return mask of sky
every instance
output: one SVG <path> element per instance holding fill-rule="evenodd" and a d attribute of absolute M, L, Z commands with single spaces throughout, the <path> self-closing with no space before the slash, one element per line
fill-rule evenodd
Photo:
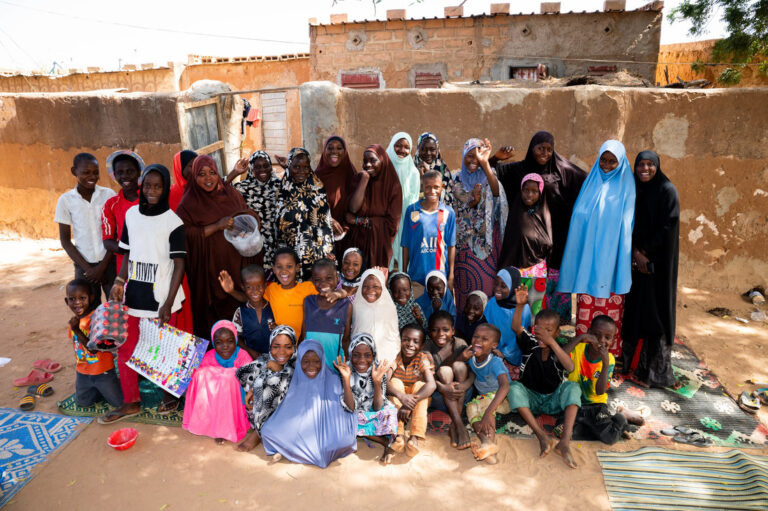
<path fill-rule="evenodd" d="M 49 73 L 56 66 L 64 71 L 94 66 L 115 71 L 125 64 L 155 63 L 165 65 L 170 61 L 186 63 L 188 54 L 223 56 L 275 55 L 309 51 L 308 19 L 313 17 L 326 24 L 332 13 L 348 13 L 349 20 L 384 19 L 388 9 L 407 9 L 407 17 L 443 17 L 443 7 L 459 4 L 461 0 L 381 0 L 374 14 L 373 0 L 293 0 L 134 0 L 129 3 L 109 0 L 0 0 L 0 70 Z M 670 23 L 665 16 L 681 0 L 666 0 L 660 43 L 668 44 L 723 37 L 726 32 L 717 12 L 707 33 L 695 38 L 688 35 L 689 24 L 682 22 Z M 602 10 L 603 0 L 561 0 L 561 12 Z M 488 13 L 493 0 L 467 0 L 464 5 L 464 15 Z M 511 1 L 513 13 L 539 13 L 540 1 L 519 0 Z M 651 0 L 626 0 L 626 9 L 634 10 Z"/>

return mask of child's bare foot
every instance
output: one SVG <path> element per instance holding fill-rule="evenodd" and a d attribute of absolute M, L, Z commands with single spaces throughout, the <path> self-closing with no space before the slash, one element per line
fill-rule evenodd
<path fill-rule="evenodd" d="M 259 444 L 260 440 L 260 436 L 257 430 L 251 430 L 246 436 L 241 443 L 237 446 L 237 450 L 241 452 L 248 452 L 252 450 Z"/>
<path fill-rule="evenodd" d="M 412 458 L 419 454 L 420 450 L 418 443 L 418 438 L 412 435 L 408 440 L 406 444 L 405 450 L 407 455 Z"/>
<path fill-rule="evenodd" d="M 379 462 L 383 465 L 387 465 L 391 464 L 394 457 L 395 456 L 395 452 L 389 447 L 385 447 L 382 456 Z"/>
<path fill-rule="evenodd" d="M 396 453 L 401 453 L 404 451 L 405 447 L 405 441 L 404 436 L 400 435 L 399 434 L 390 446 L 391 450 L 395 452 Z"/>
<path fill-rule="evenodd" d="M 540 436 L 536 435 L 540 445 L 540 457 L 542 458 L 548 455 L 551 450 L 553 446 L 553 442 L 545 436 Z"/>
<path fill-rule="evenodd" d="M 562 456 L 565 462 L 569 467 L 574 469 L 578 467 L 573 457 L 568 444 L 564 444 L 561 440 L 554 448 L 555 452 Z"/>
<path fill-rule="evenodd" d="M 216 444 L 219 445 L 223 445 L 225 443 L 225 439 L 221 438 L 216 438 L 215 441 Z"/>
<path fill-rule="evenodd" d="M 473 453 L 478 461 L 486 460 L 487 458 L 496 454 L 500 449 L 498 445 L 490 442 L 483 443 L 478 447 L 473 449 Z"/>
<path fill-rule="evenodd" d="M 459 450 L 465 450 L 471 446 L 471 442 L 469 434 L 466 428 L 462 425 L 457 426 L 457 444 L 456 448 Z"/>
<path fill-rule="evenodd" d="M 622 414 L 626 418 L 628 423 L 639 426 L 645 425 L 645 420 L 639 411 L 630 410 L 621 406 L 617 407 L 617 412 Z"/>
<path fill-rule="evenodd" d="M 274 464 L 280 461 L 283 457 L 280 453 L 276 453 L 276 454 L 272 456 L 270 463 L 269 461 L 270 464 Z"/>
<path fill-rule="evenodd" d="M 496 455 L 491 455 L 484 459 L 487 464 L 494 465 L 498 463 L 498 459 Z"/>
<path fill-rule="evenodd" d="M 451 447 L 456 448 L 457 448 L 458 443 L 457 442 L 457 429 L 456 425 L 452 422 L 449 426 L 449 430 Z"/>

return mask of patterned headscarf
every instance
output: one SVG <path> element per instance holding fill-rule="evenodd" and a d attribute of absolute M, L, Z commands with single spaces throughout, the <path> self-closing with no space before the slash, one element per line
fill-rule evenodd
<path fill-rule="evenodd" d="M 259 158 L 265 158 L 270 167 L 274 166 L 273 165 L 271 159 L 267 152 L 259 150 L 252 153 L 249 158 L 249 168 L 248 179 L 256 179 L 253 169 L 256 162 Z M 274 176 L 274 170 L 271 175 Z"/>
<path fill-rule="evenodd" d="M 462 159 L 461 170 L 459 176 L 461 182 L 467 189 L 471 189 L 477 184 L 483 184 L 487 183 L 487 178 L 483 169 L 479 168 L 474 172 L 470 172 L 467 168 L 464 162 L 464 159 L 469 152 L 478 148 L 484 147 L 484 141 L 478 138 L 471 138 L 466 141 L 462 151 Z"/>
<path fill-rule="evenodd" d="M 409 301 L 403 306 L 396 302 L 393 294 L 393 301 L 397 310 L 398 320 L 398 329 L 402 329 L 406 324 L 415 323 L 421 324 L 424 329 L 427 330 L 427 324 L 425 316 L 420 306 L 416 302 L 413 296 L 412 282 L 410 276 L 403 272 L 398 271 L 391 274 L 388 280 L 388 287 L 392 295 L 391 287 L 394 281 L 399 278 L 407 278 L 410 291 Z M 415 306 L 418 310 L 421 318 L 420 322 L 412 312 Z"/>
<path fill-rule="evenodd" d="M 341 272 L 340 275 L 340 279 L 342 286 L 349 287 L 358 287 L 361 282 L 361 278 L 362 274 L 366 271 L 365 257 L 363 253 L 359 248 L 355 247 L 350 247 L 344 251 L 343 255 L 341 259 L 342 265 L 345 258 L 351 253 L 357 253 L 361 256 L 362 262 L 360 270 L 358 274 L 355 278 L 351 280 L 347 280 Z"/>
<path fill-rule="evenodd" d="M 379 365 L 375 343 L 373 338 L 370 334 L 361 332 L 352 336 L 348 350 L 349 359 L 347 363 L 351 369 L 350 385 L 355 404 L 354 412 L 366 411 L 371 411 L 373 406 L 374 390 L 374 384 L 372 376 L 373 369 Z M 369 347 L 373 354 L 373 363 L 365 373 L 359 373 L 352 364 L 351 360 L 353 351 L 360 345 L 365 345 Z M 382 395 L 386 401 L 386 375 L 383 376 L 382 383 Z"/>
<path fill-rule="evenodd" d="M 288 173 L 290 172 L 290 168 L 294 159 L 302 155 L 306 156 L 311 163 L 311 158 L 310 154 L 308 150 L 302 147 L 293 147 L 289 152 L 287 159 L 287 167 L 286 172 Z"/>
<path fill-rule="evenodd" d="M 419 136 L 414 156 L 415 164 L 419 169 L 423 161 L 420 156 L 420 150 L 423 144 L 428 140 L 434 141 L 437 149 L 437 154 L 434 160 L 428 166 L 430 170 L 434 170 L 441 173 L 443 185 L 442 198 L 446 203 L 451 204 L 453 200 L 453 193 L 450 185 L 451 177 L 451 172 L 443 160 L 440 150 L 439 141 L 435 134 L 431 132 L 425 132 Z"/>
<path fill-rule="evenodd" d="M 253 409 L 248 411 L 248 415 L 251 426 L 258 432 L 266 421 L 278 407 L 286 395 L 295 367 L 297 355 L 296 346 L 297 341 L 296 334 L 292 327 L 285 325 L 281 325 L 273 329 L 270 336 L 270 348 L 269 353 L 261 354 L 255 361 L 239 368 L 236 372 L 236 376 L 244 390 L 253 392 Z M 291 357 L 285 364 L 280 371 L 274 372 L 268 368 L 269 360 L 275 361 L 271 354 L 271 346 L 278 335 L 287 335 L 295 348 Z"/>

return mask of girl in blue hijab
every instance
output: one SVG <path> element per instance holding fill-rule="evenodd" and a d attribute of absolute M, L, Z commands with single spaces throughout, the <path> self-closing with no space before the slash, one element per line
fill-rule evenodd
<path fill-rule="evenodd" d="M 616 140 L 608 140 L 601 146 L 598 157 L 584 183 L 574 206 L 557 289 L 560 293 L 578 293 L 576 334 L 586 333 L 594 316 L 606 314 L 615 321 L 620 333 L 625 294 L 629 291 L 632 282 L 631 269 L 632 235 L 636 193 L 634 177 L 623 144 Z M 616 356 L 621 356 L 621 340 L 618 334 L 610 351 Z"/>
<path fill-rule="evenodd" d="M 496 326 L 501 332 L 501 337 L 497 348 L 502 354 L 506 362 L 513 366 L 520 366 L 522 361 L 522 355 L 516 341 L 516 335 L 512 327 L 512 319 L 516 308 L 515 289 L 521 285 L 521 274 L 517 268 L 511 266 L 500 270 L 497 274 L 493 288 L 493 296 L 486 305 L 484 314 L 488 322 Z M 526 304 L 523 311 L 522 326 L 530 332 L 532 321 L 532 316 L 530 306 Z"/>
<path fill-rule="evenodd" d="M 293 462 L 314 465 L 324 468 L 337 459 L 356 452 L 357 417 L 344 409 L 341 402 L 343 391 L 340 378 L 324 363 L 325 357 L 322 344 L 315 340 L 308 339 L 299 344 L 297 366 L 286 395 L 279 407 L 263 426 L 261 432 L 262 441 L 267 455 L 279 454 Z"/>
<path fill-rule="evenodd" d="M 424 319 L 428 321 L 430 316 L 435 312 L 439 310 L 443 310 L 449 312 L 456 321 L 456 307 L 454 303 L 454 297 L 448 285 L 447 279 L 444 273 L 438 270 L 433 270 L 427 274 L 424 284 L 425 286 L 425 291 L 416 301 L 424 314 Z"/>

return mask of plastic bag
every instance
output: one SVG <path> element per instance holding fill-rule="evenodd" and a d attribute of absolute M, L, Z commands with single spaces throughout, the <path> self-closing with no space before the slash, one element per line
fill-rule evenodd
<path fill-rule="evenodd" d="M 232 244 L 243 257 L 252 257 L 259 253 L 262 249 L 264 240 L 258 229 L 258 221 L 253 216 L 247 215 L 239 215 L 234 218 L 234 224 L 232 229 L 226 229 L 224 232 L 225 239 Z"/>
<path fill-rule="evenodd" d="M 91 317 L 91 326 L 89 334 L 90 339 L 86 346 L 89 351 L 112 351 L 124 344 L 127 339 L 128 334 L 127 329 L 128 318 L 127 307 L 120 303 L 111 301 L 102 304 L 96 308 Z"/>

